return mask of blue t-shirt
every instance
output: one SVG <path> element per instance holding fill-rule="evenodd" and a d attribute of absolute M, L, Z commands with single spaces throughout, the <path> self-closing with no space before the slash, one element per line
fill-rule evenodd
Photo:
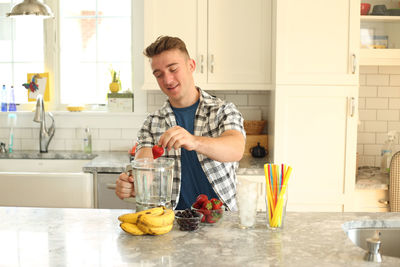
<path fill-rule="evenodd" d="M 209 199 L 214 198 L 218 198 L 207 178 L 197 157 L 197 151 L 189 151 L 181 147 L 181 185 L 179 201 L 176 207 L 177 210 L 183 210 L 190 207 L 196 200 L 196 198 L 199 194 L 203 194 L 207 195 Z M 189 133 L 194 134 L 194 126 L 195 114 L 200 101 L 198 101 L 191 106 L 183 108 L 172 108 L 175 115 L 177 124 L 187 130 Z"/>

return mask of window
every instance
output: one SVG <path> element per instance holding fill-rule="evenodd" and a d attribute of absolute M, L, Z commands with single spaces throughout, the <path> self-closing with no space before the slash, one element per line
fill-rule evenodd
<path fill-rule="evenodd" d="M 49 71 L 54 81 L 54 88 L 53 101 L 57 104 L 105 104 L 111 80 L 110 67 L 119 71 L 123 90 L 132 88 L 131 0 L 118 0 L 114 1 L 104 0 L 50 0 L 46 1 L 56 15 L 55 19 L 46 20 L 44 29 L 42 19 L 11 19 L 5 17 L 5 13 L 9 12 L 12 6 L 21 1 L 11 0 L 0 0 L 0 71 L 3 83 L 15 85 L 16 103 L 27 103 L 26 89 L 20 85 L 26 81 L 27 73 Z"/>
<path fill-rule="evenodd" d="M 44 45 L 43 20 L 37 19 L 11 19 L 5 16 L 17 2 L 8 0 L 0 0 L 0 76 L 1 78 L 0 83 L 9 86 L 14 84 L 15 90 L 15 98 L 17 103 L 28 103 L 27 90 L 21 85 L 27 81 L 27 73 L 40 72 L 44 72 Z"/>
<path fill-rule="evenodd" d="M 131 0 L 125 0 L 112 1 L 106 0 L 60 0 L 59 10 L 60 28 L 60 104 L 68 104 L 80 102 L 84 104 L 100 104 L 106 102 L 106 95 L 111 81 L 110 66 L 120 72 L 122 88 L 132 88 L 131 39 Z"/>

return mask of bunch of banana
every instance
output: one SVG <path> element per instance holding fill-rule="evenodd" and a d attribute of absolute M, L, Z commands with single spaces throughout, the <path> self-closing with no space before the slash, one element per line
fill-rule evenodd
<path fill-rule="evenodd" d="M 175 215 L 172 209 L 166 209 L 162 207 L 159 207 L 151 209 L 134 213 L 125 214 L 118 217 L 121 222 L 120 227 L 125 231 L 133 235 L 143 235 L 147 234 L 154 235 L 161 235 L 167 233 L 172 230 Z"/>

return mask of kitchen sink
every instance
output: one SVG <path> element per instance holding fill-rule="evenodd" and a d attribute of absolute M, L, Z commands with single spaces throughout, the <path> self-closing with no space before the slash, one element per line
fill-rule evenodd
<path fill-rule="evenodd" d="M 82 168 L 91 161 L 88 159 L 56 159 L 54 155 L 46 154 L 46 158 L 32 158 L 28 159 L 24 158 L 0 158 L 0 206 L 40 207 L 79 208 L 94 208 L 93 174 L 83 172 Z"/>
<path fill-rule="evenodd" d="M 352 227 L 350 223 L 357 224 L 357 222 L 353 222 L 349 223 L 343 225 L 343 228 L 348 237 L 354 244 L 367 251 L 368 249 L 367 243 L 366 239 L 378 236 L 381 242 L 380 248 L 380 252 L 382 255 L 400 258 L 400 222 L 391 222 L 390 225 L 384 225 L 388 222 L 382 223 L 379 227 L 375 226 L 380 224 L 375 221 L 371 222 L 362 222 L 363 227 Z"/>

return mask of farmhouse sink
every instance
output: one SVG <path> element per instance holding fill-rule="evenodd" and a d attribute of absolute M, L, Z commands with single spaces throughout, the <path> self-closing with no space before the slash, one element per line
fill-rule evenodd
<path fill-rule="evenodd" d="M 31 158 L 0 158 L 0 206 L 39 207 L 78 208 L 94 208 L 93 174 L 83 172 L 82 168 L 92 160 L 88 159 L 76 159 L 76 157 L 67 159 L 57 159 L 58 155 L 46 154 L 47 158 L 32 158 L 35 154 L 30 154 Z M 18 156 L 12 152 L 13 156 Z"/>
<path fill-rule="evenodd" d="M 379 252 L 383 255 L 386 256 L 396 257 L 400 258 L 400 221 L 361 221 L 357 222 L 348 222 L 343 225 L 343 229 L 349 238 L 354 244 L 367 251 L 368 250 L 367 239 L 379 236 L 379 239 L 381 243 Z"/>

